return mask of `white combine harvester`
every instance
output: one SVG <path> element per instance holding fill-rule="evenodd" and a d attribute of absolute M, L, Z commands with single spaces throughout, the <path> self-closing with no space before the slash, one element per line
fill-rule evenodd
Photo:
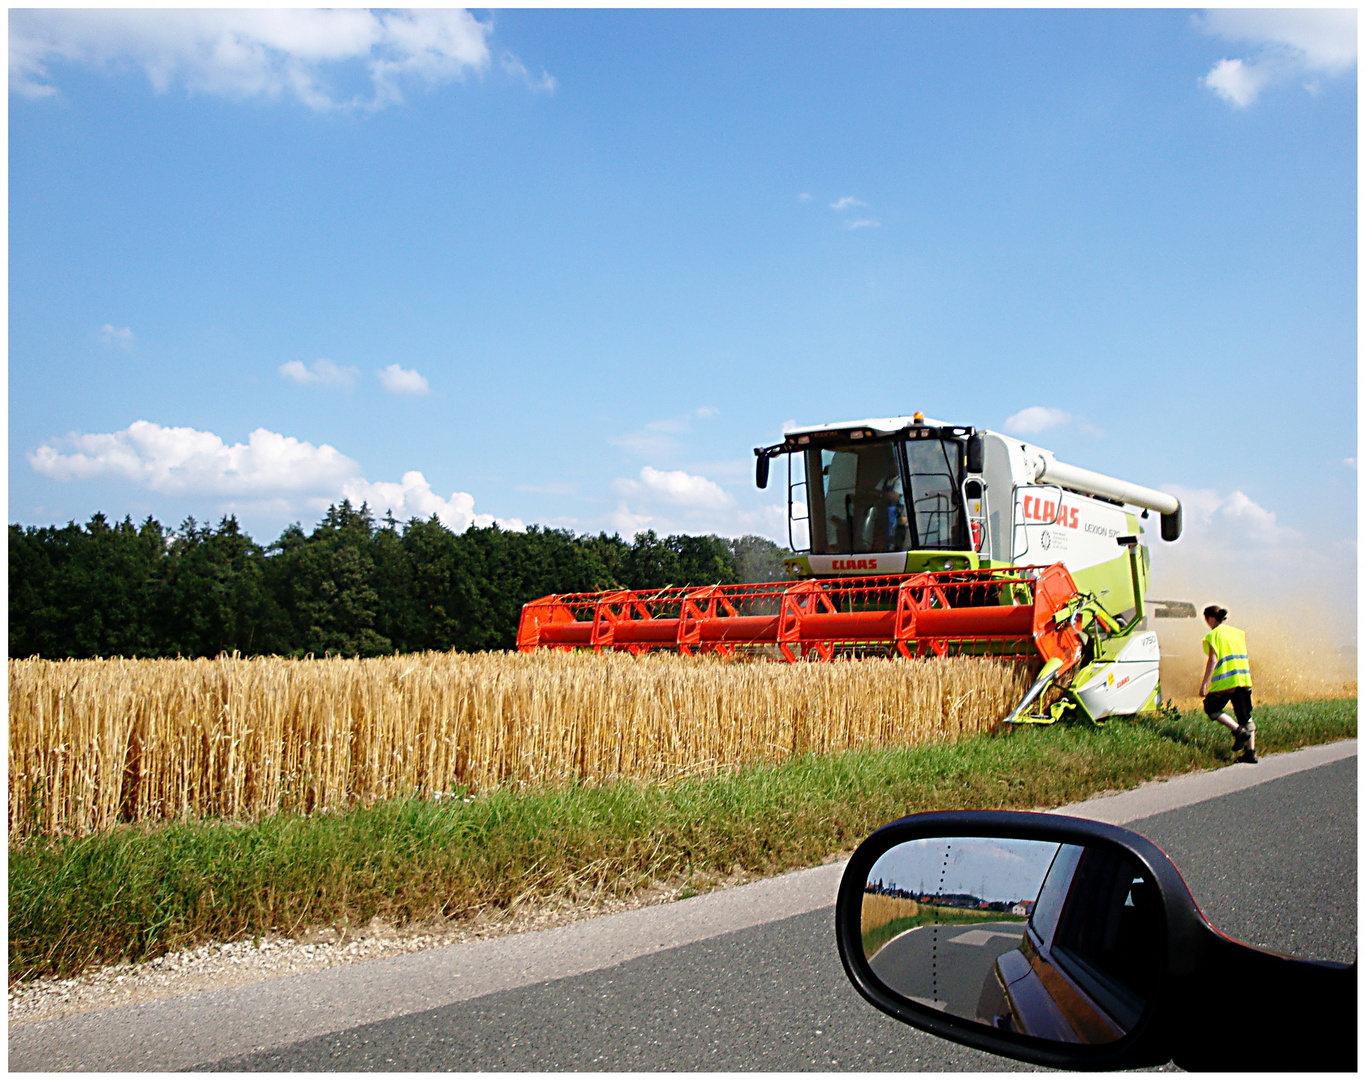
<path fill-rule="evenodd" d="M 1051 722 L 1074 710 L 1093 720 L 1152 708 L 1160 701 L 1158 637 L 1146 627 L 1146 591 L 1150 568 L 1142 520 L 1157 512 L 1162 539 L 1173 542 L 1181 533 L 1181 505 L 1172 495 L 1058 461 L 1051 452 L 999 433 L 929 420 L 918 414 L 793 429 L 776 445 L 756 448 L 758 487 L 767 487 L 772 459 L 786 458 L 791 581 L 549 596 L 525 605 L 519 635 L 519 648 L 671 649 L 685 653 L 758 651 L 791 661 L 840 657 L 980 655 L 1043 661 L 1031 689 L 1008 719 L 1012 722 Z M 1027 711 L 1050 686 L 1056 699 L 1044 714 Z M 1193 614 L 1188 604 L 1161 602 L 1163 614 Z"/>

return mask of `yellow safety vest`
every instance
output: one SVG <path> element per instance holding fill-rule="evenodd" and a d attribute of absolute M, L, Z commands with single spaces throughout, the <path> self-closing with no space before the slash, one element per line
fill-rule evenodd
<path fill-rule="evenodd" d="M 1203 647 L 1206 654 L 1212 653 L 1215 657 L 1215 663 L 1211 673 L 1210 692 L 1219 692 L 1241 687 L 1251 688 L 1252 683 L 1245 636 L 1243 632 L 1226 624 L 1222 624 L 1207 633 L 1203 640 Z"/>

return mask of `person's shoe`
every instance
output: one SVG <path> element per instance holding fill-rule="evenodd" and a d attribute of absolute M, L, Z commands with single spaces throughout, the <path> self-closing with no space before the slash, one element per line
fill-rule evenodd
<path fill-rule="evenodd" d="M 1244 726 L 1239 726 L 1234 733 L 1234 738 L 1233 749 L 1234 753 L 1242 751 L 1250 739 L 1250 731 Z"/>
<path fill-rule="evenodd" d="M 1236 760 L 1237 763 L 1257 764 L 1259 760 L 1254 750 L 1248 747 L 1241 754 Z"/>

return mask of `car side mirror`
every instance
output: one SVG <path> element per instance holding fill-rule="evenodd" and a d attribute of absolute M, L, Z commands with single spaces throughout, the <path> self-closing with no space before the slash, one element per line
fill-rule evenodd
<path fill-rule="evenodd" d="M 768 485 L 770 458 L 760 450 L 756 450 L 757 459 L 756 462 L 756 486 L 760 489 L 765 489 Z"/>
<path fill-rule="evenodd" d="M 1356 1059 L 1355 966 L 1284 957 L 1235 942 L 1208 925 L 1173 863 L 1150 840 L 1115 826 L 1045 814 L 1010 812 L 947 812 L 916 815 L 886 826 L 864 841 L 851 858 L 841 883 L 836 912 L 838 946 L 846 974 L 868 1002 L 905 1023 L 969 1046 L 1044 1066 L 1105 1070 L 1166 1064 L 1192 1069 L 1354 1069 Z M 1253 1003 L 1256 1019 L 1246 1038 L 1228 1038 L 1224 1017 Z"/>

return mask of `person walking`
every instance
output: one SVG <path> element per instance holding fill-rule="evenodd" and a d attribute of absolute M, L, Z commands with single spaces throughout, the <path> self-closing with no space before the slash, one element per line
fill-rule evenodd
<path fill-rule="evenodd" d="M 1245 635 L 1242 631 L 1226 624 L 1227 610 L 1215 605 L 1204 608 L 1204 618 L 1211 631 L 1203 637 L 1203 647 L 1207 660 L 1199 691 L 1207 716 L 1229 729 L 1234 735 L 1233 751 L 1240 752 L 1237 762 L 1255 764 L 1258 760 L 1255 751 L 1255 724 L 1252 718 L 1252 682 Z M 1225 710 L 1230 703 L 1235 714 L 1235 721 Z"/>

